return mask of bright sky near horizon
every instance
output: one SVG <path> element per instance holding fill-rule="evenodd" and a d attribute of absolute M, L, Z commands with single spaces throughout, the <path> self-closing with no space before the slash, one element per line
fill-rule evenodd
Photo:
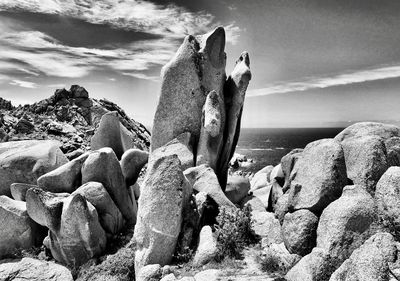
<path fill-rule="evenodd" d="M 400 120 L 400 1 L 394 0 L 201 0 L 194 1 L 73 0 L 0 0 L 0 97 L 12 100 L 14 104 L 30 103 L 50 96 L 56 88 L 79 84 L 85 87 L 93 98 L 104 97 L 117 103 L 133 118 L 151 126 L 160 87 L 159 70 L 172 56 L 186 34 L 202 34 L 222 24 L 227 31 L 227 75 L 233 69 L 234 62 L 243 50 L 249 51 L 253 76 L 246 96 L 242 127 L 260 127 L 335 126 L 350 121 L 372 120 L 393 122 Z"/>

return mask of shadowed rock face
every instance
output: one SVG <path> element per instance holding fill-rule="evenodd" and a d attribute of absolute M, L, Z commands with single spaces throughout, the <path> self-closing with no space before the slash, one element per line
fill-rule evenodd
<path fill-rule="evenodd" d="M 245 95 L 251 76 L 249 56 L 247 52 L 243 52 L 237 61 L 235 67 L 225 84 L 224 89 L 224 94 L 226 113 L 226 121 L 223 141 L 224 145 L 220 156 L 217 174 L 222 188 L 225 189 L 227 178 L 227 173 L 229 165 L 229 162 L 233 155 L 239 138 L 240 132 L 241 117 Z"/>
<path fill-rule="evenodd" d="M 197 158 L 196 165 L 205 164 L 209 164 L 212 169 L 217 170 L 217 165 L 218 157 L 220 153 L 222 148 L 223 130 L 222 117 L 223 113 L 222 112 L 224 108 L 223 102 L 215 91 L 211 91 L 208 95 L 205 104 L 203 108 L 202 119 L 202 125 L 198 147 L 197 154 Z"/>
<path fill-rule="evenodd" d="M 190 132 L 195 143 L 198 142 L 201 129 L 201 122 L 202 110 L 208 93 L 214 89 L 222 99 L 223 86 L 226 77 L 225 72 L 225 66 L 226 56 L 224 52 L 225 42 L 225 32 L 223 28 L 217 28 L 212 33 L 196 37 L 190 35 L 185 38 L 183 43 L 172 60 L 162 69 L 162 80 L 161 93 L 154 120 L 151 142 L 151 151 L 165 144 L 184 132 Z"/>

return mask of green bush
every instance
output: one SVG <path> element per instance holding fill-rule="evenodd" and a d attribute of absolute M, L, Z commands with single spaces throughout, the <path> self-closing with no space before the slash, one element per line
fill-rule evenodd
<path fill-rule="evenodd" d="M 259 240 L 251 227 L 251 211 L 250 207 L 246 207 L 242 210 L 239 209 L 235 210 L 231 208 L 221 207 L 218 215 L 216 219 L 218 223 L 215 225 L 217 240 L 218 254 L 216 258 L 217 261 L 222 261 L 225 257 L 236 258 L 242 258 L 242 251 L 247 246 L 257 242 Z"/>

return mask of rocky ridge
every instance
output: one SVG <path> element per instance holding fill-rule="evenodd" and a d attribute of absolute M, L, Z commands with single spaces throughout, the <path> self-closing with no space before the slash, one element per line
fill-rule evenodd
<path fill-rule="evenodd" d="M 142 150 L 148 150 L 150 143 L 150 133 L 143 125 L 127 116 L 124 110 L 114 103 L 105 99 L 96 100 L 89 97 L 89 93 L 83 87 L 73 84 L 69 90 L 63 89 L 59 89 L 50 97 L 33 104 L 21 105 L 17 107 L 13 106 L 11 102 L 1 99 L 0 102 L 0 139 L 3 141 L 11 141 L 28 140 L 32 139 L 39 140 L 51 139 L 60 141 L 62 144 L 60 148 L 65 153 L 70 153 L 79 150 L 86 151 L 90 149 L 90 140 L 99 124 L 102 116 L 109 112 L 116 112 L 120 122 L 132 136 L 133 141 L 136 147 Z"/>

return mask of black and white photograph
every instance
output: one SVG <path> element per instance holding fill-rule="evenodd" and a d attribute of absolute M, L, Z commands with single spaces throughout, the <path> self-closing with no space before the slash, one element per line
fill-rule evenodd
<path fill-rule="evenodd" d="M 30 0 L 0 0 L 0 281 L 383 281 L 400 281 L 400 0 Z"/>

